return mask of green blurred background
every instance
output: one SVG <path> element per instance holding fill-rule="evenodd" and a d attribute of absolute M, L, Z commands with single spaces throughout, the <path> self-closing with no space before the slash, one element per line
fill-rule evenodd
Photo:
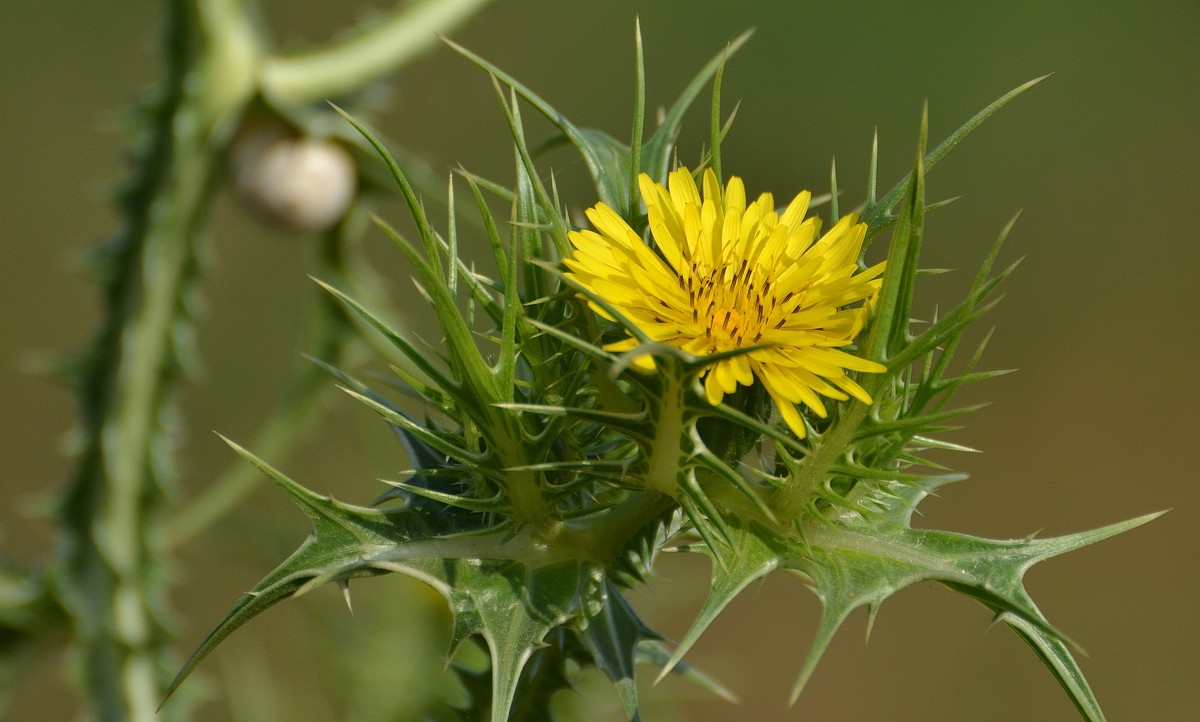
<path fill-rule="evenodd" d="M 987 452 L 952 459 L 973 478 L 924 503 L 922 525 L 996 537 L 1067 533 L 1170 507 L 1173 513 L 1128 535 L 1048 563 L 1030 573 L 1030 589 L 1050 619 L 1089 651 L 1082 665 L 1111 720 L 1188 720 L 1200 709 L 1200 523 L 1196 435 L 1200 236 L 1195 229 L 1200 169 L 1200 4 L 1196 0 L 978 3 L 632 1 L 599 3 L 499 0 L 454 37 L 524 81 L 576 121 L 626 138 L 630 126 L 633 20 L 640 15 L 646 45 L 649 103 L 667 104 L 696 69 L 738 32 L 753 25 L 758 33 L 729 66 L 724 81 L 726 106 L 742 105 L 724 152 L 725 172 L 742 176 L 751 191 L 827 190 L 830 159 L 836 155 L 845 208 L 862 200 L 872 129 L 880 129 L 881 186 L 897 180 L 911 161 L 922 100 L 929 100 L 931 139 L 939 139 L 992 99 L 1032 77 L 1056 73 L 982 127 L 929 176 L 930 197 L 964 196 L 928 220 L 926 263 L 964 271 L 926 285 L 924 310 L 954 301 L 993 237 L 1016 210 L 1024 209 L 1005 257 L 1027 256 L 1000 306 L 980 326 L 996 325 L 986 365 L 1021 370 L 974 391 L 971 400 L 995 401 L 952 438 Z M 95 289 L 72 269 L 83 251 L 115 230 L 107 199 L 124 169 L 120 112 L 156 75 L 159 7 L 150 1 L 8 2 L 0 5 L 0 143 L 0 309 L 0 477 L 4 553 L 17 559 L 45 558 L 54 541 L 43 507 L 71 466 L 60 450 L 76 409 L 68 393 L 23 371 L 39 352 L 78 347 L 98 319 Z M 741 707 L 716 701 L 675 682 L 646 694 L 679 700 L 678 720 L 1072 720 L 1075 712 L 1052 678 L 1013 633 L 988 627 L 987 611 L 937 587 L 913 588 L 884 605 L 868 646 L 863 646 L 863 616 L 846 625 L 794 710 L 785 701 L 818 615 L 819 605 L 797 580 L 774 578 L 739 597 L 689 657 L 741 695 Z M 216 261 L 204 287 L 210 305 L 199 336 L 206 369 L 184 398 L 189 432 L 182 465 L 187 490 L 199 489 L 233 457 L 209 429 L 246 441 L 269 408 L 294 356 L 311 250 L 305 242 L 254 225 L 224 196 L 211 232 Z M 375 672 L 374 688 L 402 696 L 437 683 L 445 619 L 428 593 L 390 578 L 358 584 L 359 616 L 347 617 L 333 588 L 277 608 L 236 635 L 204 667 L 208 719 L 230 719 L 220 699 L 222 675 L 253 691 L 262 677 L 280 693 L 243 702 L 255 719 L 365 719 L 347 699 L 373 687 L 313 663 L 332 643 L 309 628 L 331 614 L 344 649 L 406 660 L 406 680 Z M 512 151 L 487 77 L 450 51 L 441 48 L 398 76 L 378 128 L 440 172 L 459 163 L 490 178 L 509 179 Z M 304 519 L 264 483 L 243 512 L 184 549 L 174 597 L 183 647 L 188 647 L 307 532 Z M 347 399 L 335 399 L 298 456 L 273 461 L 316 490 L 364 503 L 407 462 L 378 420 Z M 707 588 L 701 564 L 673 562 L 640 600 L 650 622 L 678 638 Z M 281 43 L 317 42 L 353 21 L 370 4 L 273 0 L 263 8 Z M 67 720 L 75 707 L 61 691 L 60 654 L 38 661 L 12 719 Z M 546 160 L 563 174 L 577 206 L 589 203 L 578 161 L 557 151 Z M 379 263 L 397 280 L 394 298 L 413 303 L 400 261 L 376 236 Z M 680 147 L 683 159 L 694 163 L 707 132 L 704 110 L 694 114 Z M 386 610 L 398 603 L 427 622 L 408 626 Z M 602 689 L 587 700 L 613 708 L 613 694 Z M 550 135 L 545 124 L 530 124 L 534 140 Z M 673 718 L 658 707 L 648 718 Z"/>

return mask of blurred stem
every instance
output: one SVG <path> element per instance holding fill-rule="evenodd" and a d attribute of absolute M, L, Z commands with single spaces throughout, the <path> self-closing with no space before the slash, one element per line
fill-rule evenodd
<path fill-rule="evenodd" d="M 264 94 L 275 103 L 285 107 L 301 105 L 331 98 L 353 90 L 403 65 L 435 44 L 439 33 L 450 32 L 492 0 L 418 0 L 410 3 L 400 3 L 379 21 L 357 31 L 347 39 L 304 54 L 265 58 L 260 79 Z"/>
<path fill-rule="evenodd" d="M 215 185 L 218 161 L 252 90 L 250 69 L 255 41 L 237 0 L 173 1 L 168 4 L 164 42 L 167 72 L 147 121 L 148 141 L 124 198 L 125 228 L 100 260 L 107 313 L 102 328 L 82 362 L 79 380 L 82 426 L 78 466 L 62 500 L 63 547 L 56 579 L 72 623 L 90 717 L 102 720 L 152 721 L 172 669 L 167 657 L 169 634 L 163 611 L 166 578 L 162 547 L 155 535 L 155 522 L 177 480 L 173 462 L 176 409 L 175 388 L 194 358 L 189 344 L 192 324 L 189 298 L 200 272 L 198 243 Z"/>
<path fill-rule="evenodd" d="M 72 370 L 81 416 L 76 467 L 60 500 L 61 547 L 52 582 L 69 619 L 89 719 L 141 722 L 183 718 L 183 705 L 174 704 L 160 717 L 155 711 L 174 671 L 165 606 L 168 550 L 215 520 L 242 498 L 254 475 L 249 466 L 209 494 L 191 515 L 174 519 L 165 532 L 160 520 L 176 487 L 177 386 L 197 360 L 191 344 L 195 297 L 203 263 L 202 233 L 220 177 L 221 165 L 245 109 L 259 93 L 292 105 L 351 91 L 404 63 L 433 44 L 435 31 L 451 29 L 485 0 L 427 0 L 398 6 L 383 22 L 321 52 L 290 58 L 268 58 L 263 50 L 267 43 L 252 20 L 251 0 L 167 0 L 163 33 L 164 77 L 139 117 L 142 127 L 131 179 L 120 198 L 123 229 L 95 258 L 105 312 L 98 332 Z M 310 364 L 293 380 L 293 392 L 264 433 L 259 450 L 287 449 L 316 403 L 324 375 Z M 314 310 L 311 352 L 338 361 L 347 352 L 350 327 L 332 300 L 320 297 Z M 329 240 L 322 262 L 336 276 L 347 275 L 340 241 Z"/>

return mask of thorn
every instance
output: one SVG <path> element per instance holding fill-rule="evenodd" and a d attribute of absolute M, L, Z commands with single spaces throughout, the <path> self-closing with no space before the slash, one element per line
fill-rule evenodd
<path fill-rule="evenodd" d="M 864 644 L 869 642 L 878 611 L 881 605 L 879 601 L 873 601 L 868 606 L 868 615 L 865 634 Z"/>
<path fill-rule="evenodd" d="M 349 583 L 347 579 L 338 579 L 337 583 L 343 594 L 343 598 L 352 617 L 354 613 L 349 586 Z"/>

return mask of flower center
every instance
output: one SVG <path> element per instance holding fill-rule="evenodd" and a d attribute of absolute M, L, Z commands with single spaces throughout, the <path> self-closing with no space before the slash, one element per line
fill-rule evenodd
<path fill-rule="evenodd" d="M 680 282 L 688 293 L 692 311 L 692 321 L 703 329 L 713 351 L 730 350 L 759 343 L 777 302 L 771 288 L 773 280 L 768 273 L 742 258 L 739 266 L 725 265 L 718 269 L 704 269 L 694 263 L 681 274 Z"/>

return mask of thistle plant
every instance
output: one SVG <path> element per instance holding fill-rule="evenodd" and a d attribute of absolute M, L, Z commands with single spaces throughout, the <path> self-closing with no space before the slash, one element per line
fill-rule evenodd
<path fill-rule="evenodd" d="M 317 358 L 337 384 L 391 426 L 413 465 L 369 507 L 321 497 L 232 440 L 233 449 L 274 482 L 312 521 L 312 533 L 295 552 L 235 605 L 182 668 L 172 690 L 231 632 L 276 603 L 333 581 L 348 593 L 351 579 L 398 572 L 429 584 L 445 597 L 453 617 L 449 660 L 474 638 L 487 647 L 489 672 L 456 667 L 466 691 L 459 719 L 551 720 L 551 694 L 571 685 L 574 669 L 596 666 L 612 681 L 628 719 L 640 719 L 634 667 L 641 661 L 723 691 L 681 660 L 708 626 L 748 584 L 778 571 L 802 576 L 824 606 L 811 651 L 797 663 L 796 701 L 834 634 L 852 610 L 866 606 L 872 620 L 884 600 L 910 585 L 933 581 L 978 601 L 1028 643 L 1088 721 L 1104 717 L 1072 654 L 1072 643 L 1036 608 L 1021 579 L 1034 564 L 1144 524 L 1152 515 L 1060 538 L 997 540 L 911 527 L 920 501 L 962 476 L 930 454 L 964 449 L 943 437 L 970 408 L 953 404 L 956 391 L 1004 372 L 979 370 L 984 344 L 960 354 L 966 332 L 996 301 L 996 292 L 1017 265 L 997 265 L 1011 222 L 985 252 L 969 291 L 957 305 L 922 324 L 912 319 L 926 214 L 941 204 L 926 202 L 926 173 L 986 118 L 1041 80 L 1025 83 L 986 107 L 930 151 L 923 116 L 912 172 L 880 196 L 874 144 L 865 200 L 856 211 L 840 215 L 838 187 L 819 199 L 802 190 L 781 206 L 770 192 L 751 197 L 742 178 L 723 172 L 720 144 L 731 125 L 720 109 L 722 68 L 747 38 L 743 35 L 705 66 L 648 134 L 643 125 L 645 94 L 639 35 L 632 139 L 627 143 L 572 123 L 534 92 L 469 50 L 449 44 L 492 76 L 511 137 L 516 173 L 510 188 L 460 170 L 449 180 L 449 219 L 435 222 L 405 173 L 370 130 L 346 115 L 388 167 L 416 226 L 410 238 L 381 218 L 376 223 L 399 251 L 440 327 L 442 342 L 432 346 L 387 325 L 376 311 L 333 282 L 319 281 L 333 297 L 384 337 L 405 360 L 375 387 Z M 690 629 L 673 649 L 641 620 L 626 594 L 650 578 L 660 553 L 700 554 L 711 559 L 711 591 Z M 536 167 L 520 114 L 528 106 L 547 118 L 580 153 L 594 183 L 594 198 L 563 199 L 552 177 Z M 699 159 L 684 165 L 675 146 L 686 111 L 712 80 L 710 142 Z M 466 189 L 495 262 L 487 271 L 463 259 L 454 199 Z M 811 212 L 820 200 L 828 211 L 828 224 Z M 890 232 L 886 253 L 873 243 Z"/>

